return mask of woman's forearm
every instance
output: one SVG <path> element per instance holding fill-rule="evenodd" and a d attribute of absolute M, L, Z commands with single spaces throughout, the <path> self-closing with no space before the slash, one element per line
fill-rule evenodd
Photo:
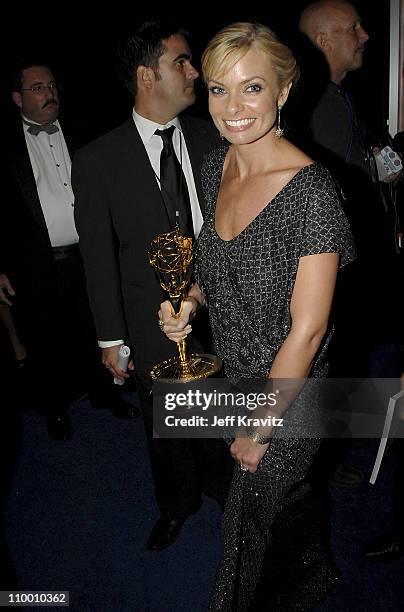
<path fill-rule="evenodd" d="M 298 395 L 310 373 L 314 359 L 321 344 L 324 333 L 321 329 L 314 333 L 298 333 L 292 329 L 276 355 L 268 377 L 269 379 L 264 392 L 268 397 L 275 392 L 276 398 L 276 405 L 259 406 L 254 412 L 253 417 L 265 421 L 268 417 L 281 418 Z M 256 441 L 260 439 L 261 443 L 270 438 L 273 432 L 272 424 L 263 426 L 247 428 L 246 435 Z"/>
<path fill-rule="evenodd" d="M 194 283 L 190 289 L 187 295 L 187 298 L 191 298 L 191 299 L 195 300 L 196 311 L 197 310 L 206 304 L 205 296 L 197 283 Z"/>
<path fill-rule="evenodd" d="M 319 329 L 310 333 L 294 331 L 292 326 L 292 329 L 279 350 L 273 362 L 269 375 L 269 379 L 277 379 L 284 378 L 295 379 L 306 378 L 310 373 L 314 359 L 321 344 L 326 329 Z"/>

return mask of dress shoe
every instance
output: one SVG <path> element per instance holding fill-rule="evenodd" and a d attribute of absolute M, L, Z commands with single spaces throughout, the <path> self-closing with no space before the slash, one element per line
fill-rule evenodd
<path fill-rule="evenodd" d="M 404 553 L 404 546 L 399 542 L 398 537 L 390 533 L 391 534 L 384 534 L 380 535 L 363 545 L 361 549 L 361 554 L 366 560 L 383 563 L 388 563 L 398 561 Z"/>
<path fill-rule="evenodd" d="M 171 519 L 165 516 L 161 516 L 152 528 L 147 544 L 147 550 L 160 551 L 168 547 L 175 542 L 178 538 L 185 519 Z"/>
<path fill-rule="evenodd" d="M 360 486 L 364 479 L 364 473 L 357 468 L 351 465 L 345 463 L 338 465 L 333 475 L 329 479 L 329 483 L 334 486 L 339 487 L 346 488 L 350 488 L 354 489 Z"/>
<path fill-rule="evenodd" d="M 174 519 L 171 517 L 163 514 L 157 521 L 151 530 L 147 545 L 147 550 L 160 551 L 168 547 L 178 539 L 182 527 L 186 519 L 191 515 L 196 513 L 201 507 L 202 503 L 200 502 L 195 505 L 195 507 L 188 513 L 187 517 L 180 519 Z"/>
<path fill-rule="evenodd" d="M 73 435 L 72 427 L 68 416 L 64 415 L 56 415 L 58 416 L 47 417 L 47 423 L 49 436 L 53 439 L 59 441 L 65 441 L 71 439 Z"/>

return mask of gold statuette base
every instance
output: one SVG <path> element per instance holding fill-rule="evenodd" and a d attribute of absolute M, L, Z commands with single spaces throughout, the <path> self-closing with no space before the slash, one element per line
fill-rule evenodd
<path fill-rule="evenodd" d="M 157 379 L 166 382 L 184 383 L 209 377 L 219 371 L 222 365 L 221 359 L 215 355 L 198 353 L 188 354 L 185 361 L 181 362 L 178 356 L 166 360 L 154 366 L 150 373 L 152 379 Z"/>

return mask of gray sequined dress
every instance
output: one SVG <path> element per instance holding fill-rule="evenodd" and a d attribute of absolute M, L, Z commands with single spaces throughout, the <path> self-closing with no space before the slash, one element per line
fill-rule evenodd
<path fill-rule="evenodd" d="M 223 241 L 215 231 L 215 208 L 226 151 L 222 146 L 210 154 L 205 163 L 202 176 L 206 203 L 205 221 L 196 246 L 196 277 L 206 295 L 216 352 L 223 360 L 226 375 L 234 385 L 245 379 L 266 378 L 276 354 L 289 333 L 291 322 L 289 307 L 300 256 L 339 251 L 342 267 L 354 257 L 351 234 L 328 171 L 318 163 L 302 168 L 242 232 L 231 241 Z M 320 529 L 321 517 L 316 498 L 306 477 L 320 442 L 314 438 L 291 438 L 279 439 L 275 436 L 256 473 L 243 472 L 236 466 L 223 520 L 224 549 L 208 610 L 216 612 L 271 610 L 310 610 L 336 581 L 338 574 L 329 557 Z M 330 329 L 317 355 L 311 373 L 313 377 L 325 377 L 327 370 L 326 351 L 331 333 Z"/>

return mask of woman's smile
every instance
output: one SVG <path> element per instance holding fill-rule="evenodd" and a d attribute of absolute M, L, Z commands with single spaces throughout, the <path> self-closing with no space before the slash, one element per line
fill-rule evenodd
<path fill-rule="evenodd" d="M 231 131 L 243 131 L 250 128 L 253 124 L 255 122 L 255 118 L 245 118 L 241 119 L 233 120 L 228 120 L 224 119 L 223 121 L 227 129 Z"/>

